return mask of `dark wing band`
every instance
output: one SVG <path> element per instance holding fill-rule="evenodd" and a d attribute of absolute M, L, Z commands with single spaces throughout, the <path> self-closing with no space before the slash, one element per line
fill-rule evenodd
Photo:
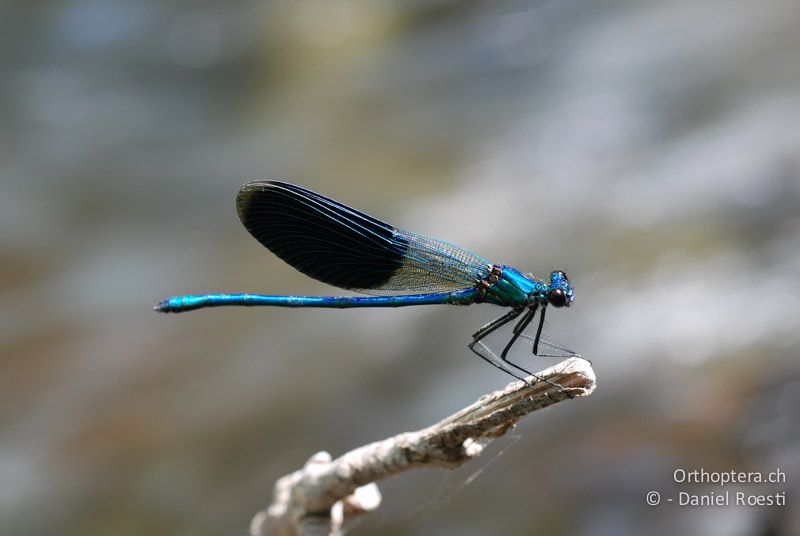
<path fill-rule="evenodd" d="M 479 256 L 445 242 L 397 229 L 386 223 L 331 199 L 298 186 L 276 181 L 252 181 L 240 189 L 237 199 L 237 211 L 242 222 L 249 232 L 263 245 L 293 267 L 309 276 L 337 287 L 373 294 L 408 294 L 457 290 L 472 286 L 485 270 L 487 262 Z"/>

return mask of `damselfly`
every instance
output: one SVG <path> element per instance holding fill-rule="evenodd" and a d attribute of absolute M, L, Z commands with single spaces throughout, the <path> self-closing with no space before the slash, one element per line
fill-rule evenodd
<path fill-rule="evenodd" d="M 295 185 L 274 181 L 252 181 L 241 187 L 236 200 L 238 214 L 246 229 L 263 245 L 294 268 L 311 277 L 334 286 L 370 295 L 366 297 L 340 296 L 285 296 L 250 294 L 210 294 L 173 297 L 156 304 L 156 311 L 174 313 L 209 307 L 234 305 L 241 306 L 316 307 L 327 308 L 396 307 L 433 304 L 468 305 L 475 303 L 489 303 L 509 308 L 508 312 L 475 332 L 468 348 L 494 366 L 519 379 L 532 373 L 509 359 L 509 352 L 522 339 L 531 342 L 533 355 L 539 355 L 540 346 L 556 349 L 563 355 L 577 354 L 541 340 L 547 308 L 570 306 L 574 298 L 574 292 L 564 271 L 553 271 L 548 281 L 542 281 L 509 266 L 493 264 L 473 253 L 442 241 L 397 228 L 336 201 Z M 516 319 L 509 337 L 499 352 L 486 343 L 487 337 Z M 539 318 L 535 334 L 525 334 L 538 310 Z"/>

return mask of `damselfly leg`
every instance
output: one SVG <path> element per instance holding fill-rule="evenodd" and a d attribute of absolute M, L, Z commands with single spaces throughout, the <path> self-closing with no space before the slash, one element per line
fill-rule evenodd
<path fill-rule="evenodd" d="M 508 353 L 520 335 L 527 327 L 530 323 L 535 315 L 538 305 L 535 305 L 529 309 L 525 316 L 517 323 L 513 330 L 513 334 L 500 355 L 503 360 L 507 360 Z"/>
<path fill-rule="evenodd" d="M 493 366 L 515 378 L 524 382 L 529 386 L 534 386 L 527 380 L 526 376 L 519 373 L 514 369 L 519 367 L 511 368 L 511 363 L 499 358 L 484 344 L 479 340 L 473 340 L 468 346 L 472 352 Z"/>
<path fill-rule="evenodd" d="M 487 336 L 494 331 L 512 320 L 521 314 L 525 309 L 513 309 L 501 317 L 500 317 L 490 322 L 482 327 L 472 335 L 474 341 L 477 341 Z"/>
<path fill-rule="evenodd" d="M 495 331 L 520 316 L 525 310 L 513 310 L 484 326 L 473 335 L 473 340 L 468 346 L 474 353 L 492 365 L 499 369 L 531 386 L 533 385 L 527 380 L 527 376 L 533 376 L 536 380 L 544 382 L 563 390 L 563 386 L 550 380 L 541 377 L 509 360 L 507 356 L 509 351 L 520 336 L 530 339 L 522 334 L 535 316 L 538 306 L 536 305 L 529 309 L 514 327 L 512 331 L 512 337 L 499 356 L 486 344 L 481 341 Z"/>
<path fill-rule="evenodd" d="M 541 337 L 543 329 L 545 314 L 548 307 L 543 307 L 541 311 L 540 318 L 536 333 L 534 337 L 524 334 L 520 337 L 533 342 L 532 354 L 538 357 L 556 357 L 560 358 L 569 357 L 580 357 L 584 359 L 583 356 L 572 350 L 549 341 L 543 341 Z M 551 348 L 560 352 L 561 353 L 540 353 L 540 343 L 545 346 Z"/>
<path fill-rule="evenodd" d="M 473 334 L 473 340 L 468 346 L 470 350 L 493 366 L 522 381 L 529 385 L 526 377 L 521 375 L 510 366 L 512 364 L 504 360 L 499 359 L 490 348 L 480 341 L 501 327 L 515 319 L 523 313 L 526 309 L 514 309 L 485 325 Z M 476 348 L 478 344 L 483 351 Z M 521 369 L 524 373 L 529 374 L 528 372 Z"/>
<path fill-rule="evenodd" d="M 539 355 L 538 350 L 541 334 L 543 327 L 547 308 L 543 306 L 540 314 L 540 318 L 536 333 L 532 351 L 534 355 Z"/>

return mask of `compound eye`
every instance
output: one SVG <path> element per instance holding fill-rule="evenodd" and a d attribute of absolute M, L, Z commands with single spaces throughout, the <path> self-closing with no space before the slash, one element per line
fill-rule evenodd
<path fill-rule="evenodd" d="M 558 271 L 556 272 L 562 279 L 567 280 L 568 280 L 567 274 L 563 271 Z"/>
<path fill-rule="evenodd" d="M 562 289 L 552 289 L 549 293 L 548 298 L 548 303 L 557 308 L 566 305 L 566 295 Z"/>

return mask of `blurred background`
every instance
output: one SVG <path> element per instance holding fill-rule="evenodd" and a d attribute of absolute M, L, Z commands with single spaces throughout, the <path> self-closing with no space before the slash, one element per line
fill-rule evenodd
<path fill-rule="evenodd" d="M 489 306 L 349 311 L 214 309 L 167 317 L 152 312 L 153 303 L 170 295 L 216 291 L 328 295 L 340 292 L 299 274 L 262 248 L 240 225 L 233 203 L 240 184 L 258 178 L 288 179 L 396 224 L 461 245 L 489 259 L 541 275 L 564 268 L 576 288 L 576 306 L 549 314 L 550 335 L 593 360 L 599 383 L 595 395 L 529 417 L 459 472 L 421 471 L 381 483 L 385 504 L 353 529 L 352 534 L 789 535 L 800 534 L 800 329 L 800 5 L 794 0 L 417 2 L 56 0 L 0 3 L 0 528 L 3 534 L 135 535 L 245 535 L 251 516 L 268 503 L 273 483 L 323 448 L 335 456 L 364 443 L 428 425 L 511 380 L 467 351 L 470 333 L 502 312 Z M 733 485 L 724 489 L 757 493 L 788 491 L 787 507 L 647 507 L 645 493 L 720 492 L 719 486 L 673 483 L 674 469 L 786 471 L 785 485 Z"/>

